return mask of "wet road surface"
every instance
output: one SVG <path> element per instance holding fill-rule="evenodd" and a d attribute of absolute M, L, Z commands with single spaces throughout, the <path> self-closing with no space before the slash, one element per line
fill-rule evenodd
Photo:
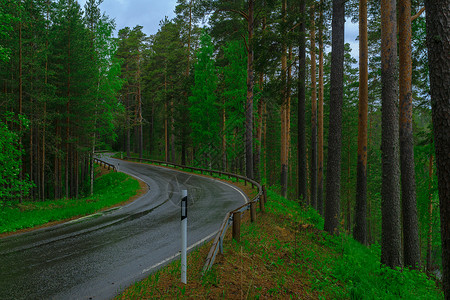
<path fill-rule="evenodd" d="M 181 189 L 187 189 L 189 194 L 188 215 L 188 248 L 211 238 L 219 228 L 225 214 L 246 201 L 245 195 L 235 187 L 220 181 L 153 166 L 122 161 L 104 157 L 105 161 L 118 165 L 119 170 L 140 178 L 149 185 L 149 190 L 144 196 L 125 206 L 62 224 L 0 239 L 0 299 L 110 299 L 136 281 L 144 278 L 173 259 L 179 258 L 180 242 L 180 211 Z"/>

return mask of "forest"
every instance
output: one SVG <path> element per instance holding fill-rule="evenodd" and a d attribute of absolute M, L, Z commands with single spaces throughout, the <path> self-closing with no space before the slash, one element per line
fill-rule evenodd
<path fill-rule="evenodd" d="M 381 263 L 393 268 L 402 266 L 424 270 L 428 275 L 443 280 L 443 290 L 449 298 L 450 216 L 449 155 L 450 151 L 449 58 L 449 1 L 399 0 L 245 0 L 177 0 L 174 19 L 162 18 L 157 34 L 145 35 L 142 26 L 117 28 L 113 19 L 100 10 L 101 0 L 88 0 L 83 8 L 76 0 L 0 0 L 0 208 L 22 202 L 77 198 L 94 193 L 94 151 L 106 149 L 123 153 L 125 157 L 149 158 L 241 174 L 265 184 L 283 196 L 315 209 L 324 217 L 327 233 L 352 235 L 362 245 L 381 244 Z M 350 44 L 344 44 L 344 22 L 359 24 L 359 59 L 352 58 Z"/>

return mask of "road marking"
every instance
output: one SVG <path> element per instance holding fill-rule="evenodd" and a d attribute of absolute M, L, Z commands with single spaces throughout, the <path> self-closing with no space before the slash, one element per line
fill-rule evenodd
<path fill-rule="evenodd" d="M 150 267 L 143 270 L 141 274 L 147 273 L 148 272 L 155 268 L 156 268 L 172 260 L 179 256 L 180 256 L 181 252 L 176 253 L 178 254 L 173 255 L 154 265 Z M 189 251 L 193 248 L 201 244 L 212 237 L 217 234 L 217 231 L 211 234 L 199 241 L 193 244 L 186 249 Z"/>
<path fill-rule="evenodd" d="M 221 183 L 230 187 L 234 189 L 241 194 L 245 201 L 245 203 L 248 203 L 248 199 L 246 195 L 239 189 L 233 185 L 227 183 L 220 180 L 215 179 L 211 179 L 213 180 Z"/>

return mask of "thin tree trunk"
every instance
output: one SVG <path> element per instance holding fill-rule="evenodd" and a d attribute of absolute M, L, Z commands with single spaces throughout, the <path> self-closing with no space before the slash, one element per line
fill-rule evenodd
<path fill-rule="evenodd" d="M 382 157 L 382 188 L 381 192 L 382 202 L 382 236 L 381 263 L 393 268 L 401 265 L 401 235 L 400 212 L 399 168 L 399 155 L 398 110 L 396 102 L 398 98 L 397 91 L 397 49 L 396 26 L 396 0 L 381 0 L 381 63 L 382 67 L 381 71 L 382 91 L 382 139 L 381 143 Z"/>
<path fill-rule="evenodd" d="M 432 239 L 432 233 L 433 207 L 432 199 L 433 193 L 432 193 L 433 171 L 433 156 L 434 155 L 430 154 L 429 165 L 429 183 L 428 190 L 429 188 L 428 211 L 428 225 L 427 244 L 426 265 L 426 271 L 429 273 L 431 270 L 431 261 Z"/>
<path fill-rule="evenodd" d="M 347 188 L 347 230 L 348 234 L 350 234 L 352 226 L 351 225 L 351 201 L 350 182 L 350 139 L 348 139 L 347 144 L 347 185 L 346 190 Z"/>
<path fill-rule="evenodd" d="M 364 245 L 367 245 L 367 128 L 368 106 L 368 50 L 367 15 L 367 0 L 360 0 L 359 15 L 359 107 L 358 130 L 358 143 L 357 166 L 356 208 L 355 215 L 355 225 L 353 233 L 353 237 L 359 242 Z"/>
<path fill-rule="evenodd" d="M 307 204 L 306 169 L 306 158 L 305 123 L 305 108 L 306 94 L 305 90 L 306 76 L 306 48 L 305 44 L 306 36 L 306 7 L 305 0 L 300 0 L 300 14 L 299 39 L 299 58 L 298 73 L 299 71 L 298 80 L 298 145 L 297 149 L 298 153 L 298 199 L 303 205 Z"/>
<path fill-rule="evenodd" d="M 448 21 L 450 13 L 450 7 L 447 0 L 425 0 L 426 14 L 426 23 L 428 54 L 428 61 L 430 73 L 430 88 L 432 108 L 432 118 L 434 130 L 435 152 L 438 180 L 438 186 L 440 205 L 441 231 L 442 251 L 443 281 L 443 290 L 445 295 L 445 299 L 450 299 L 450 179 L 450 132 L 449 128 L 450 104 L 449 100 L 450 90 L 450 61 L 448 57 L 450 50 L 449 35 L 450 37 L 450 26 L 448 26 Z"/>
<path fill-rule="evenodd" d="M 22 47 L 22 22 L 20 19 L 19 24 L 19 115 L 22 115 L 23 89 L 23 83 L 22 66 L 23 62 Z M 22 120 L 20 117 L 19 126 L 19 147 L 20 153 L 19 158 L 20 162 L 19 171 L 19 178 L 20 182 L 23 180 L 23 169 L 22 148 L 23 150 L 22 141 Z M 19 202 L 22 203 L 23 197 L 22 186 L 19 193 Z M 22 12 L 22 7 L 21 9 L 22 0 L 19 1 L 20 18 L 21 20 Z M 20 183 L 21 186 L 23 185 Z"/>
<path fill-rule="evenodd" d="M 69 198 L 69 150 L 70 128 L 70 101 L 71 93 L 70 95 L 71 77 L 71 41 L 70 30 L 69 28 L 68 37 L 68 71 L 67 92 L 66 115 L 66 147 L 65 170 L 65 190 L 66 198 Z"/>
<path fill-rule="evenodd" d="M 316 82 L 316 69 L 315 36 L 315 7 L 313 4 L 310 9 L 310 49 L 311 71 L 311 103 L 312 107 L 311 112 L 311 168 L 310 191 L 310 201 L 313 208 L 317 210 L 317 144 L 317 117 Z"/>
<path fill-rule="evenodd" d="M 167 99 L 165 99 L 164 106 L 164 110 L 165 114 L 164 119 L 164 131 L 165 149 L 165 161 L 169 161 L 169 145 L 168 126 L 168 110 Z M 166 75 L 165 73 L 164 78 L 165 98 L 167 98 L 167 80 Z"/>
<path fill-rule="evenodd" d="M 261 179 L 261 150 L 262 146 L 263 118 L 263 110 L 264 102 L 263 104 L 263 100 L 262 96 L 259 100 L 258 105 L 258 118 L 257 135 L 257 139 L 255 157 L 255 178 L 259 183 Z M 263 83 L 264 77 L 263 73 L 260 73 L 259 80 L 259 88 L 262 93 L 263 90 Z"/>
<path fill-rule="evenodd" d="M 246 172 L 246 176 L 252 179 L 254 178 L 253 169 L 253 42 L 254 20 L 254 0 L 248 0 L 248 39 L 247 82 L 247 90 L 246 113 L 246 125 L 245 140 Z"/>
<path fill-rule="evenodd" d="M 339 234 L 340 208 L 340 186 L 341 164 L 342 120 L 343 90 L 343 73 L 344 51 L 344 44 L 345 0 L 333 0 L 332 35 L 332 49 L 331 66 L 330 89 L 330 106 L 329 129 L 328 145 L 330 150 L 328 153 L 326 191 L 326 205 L 324 230 L 333 234 Z"/>
<path fill-rule="evenodd" d="M 281 125 L 281 177 L 280 181 L 281 189 L 281 194 L 284 198 L 287 196 L 288 172 L 288 128 L 287 113 L 288 107 L 287 74 L 287 47 L 284 37 L 282 43 L 281 66 L 282 102 L 280 111 Z M 282 0 L 282 22 L 285 23 L 286 21 L 286 12 L 287 14 L 286 0 Z"/>
<path fill-rule="evenodd" d="M 46 151 L 46 137 L 47 115 L 47 102 L 44 98 L 43 109 L 43 123 L 42 146 L 42 152 L 41 181 L 41 185 L 42 201 L 46 200 L 45 199 L 45 173 Z M 47 0 L 47 8 L 46 17 L 47 21 L 46 30 L 46 42 L 45 73 L 45 77 L 44 81 L 46 87 L 48 83 L 48 34 L 49 30 L 48 26 L 49 16 L 49 7 L 50 1 Z"/>
<path fill-rule="evenodd" d="M 400 151 L 401 185 L 402 208 L 403 218 L 404 252 L 404 265 L 419 269 L 421 264 L 420 257 L 420 243 L 419 239 L 417 210 L 414 157 L 414 146 L 412 124 L 412 87 L 411 82 L 412 78 L 411 39 L 411 0 L 398 0 L 399 22 L 399 59 L 400 65 L 399 69 L 400 103 L 399 107 L 400 113 L 399 123 Z"/>
<path fill-rule="evenodd" d="M 324 97 L 324 72 L 323 57 L 324 53 L 323 40 L 323 0 L 320 0 L 320 7 L 319 42 L 319 88 L 318 97 L 319 101 L 318 106 L 318 175 L 317 198 L 317 205 L 319 214 L 323 216 L 324 213 L 323 208 L 323 156 L 323 141 L 324 119 L 323 105 Z"/>

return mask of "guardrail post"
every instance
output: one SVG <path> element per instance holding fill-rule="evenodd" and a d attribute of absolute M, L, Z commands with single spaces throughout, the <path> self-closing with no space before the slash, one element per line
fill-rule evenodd
<path fill-rule="evenodd" d="M 251 222 L 255 222 L 256 220 L 256 204 L 253 200 L 250 204 L 250 208 Z"/>
<path fill-rule="evenodd" d="M 240 231 L 241 217 L 241 213 L 238 211 L 237 211 L 233 213 L 233 219 L 232 234 L 232 238 L 238 242 L 239 244 L 240 240 Z"/>
<path fill-rule="evenodd" d="M 223 241 L 222 237 L 219 237 L 219 248 L 220 254 L 223 254 Z"/>

